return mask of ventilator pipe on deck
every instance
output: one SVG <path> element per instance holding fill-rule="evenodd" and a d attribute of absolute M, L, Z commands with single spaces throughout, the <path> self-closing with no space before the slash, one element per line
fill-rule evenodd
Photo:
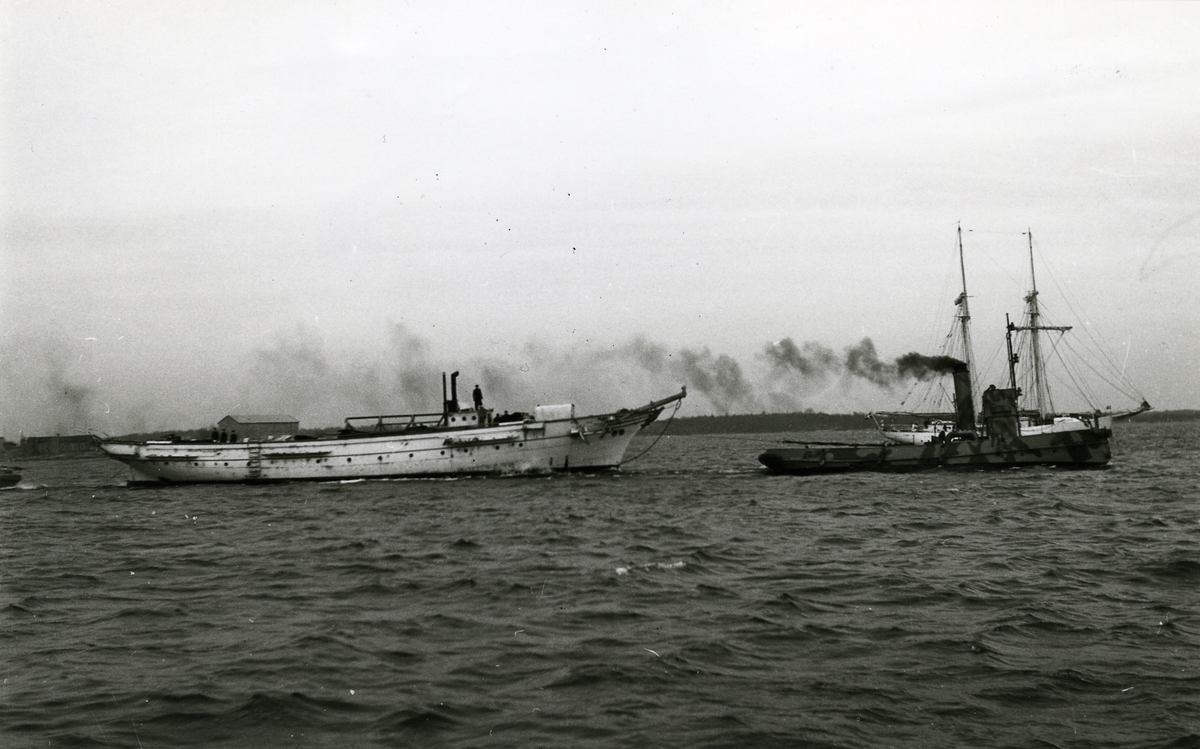
<path fill-rule="evenodd" d="M 457 399 L 457 379 L 460 373 L 456 371 L 450 374 L 450 390 L 448 398 L 447 395 L 446 373 L 442 372 L 443 380 L 443 414 L 447 416 L 451 413 L 456 413 L 460 411 Z"/>

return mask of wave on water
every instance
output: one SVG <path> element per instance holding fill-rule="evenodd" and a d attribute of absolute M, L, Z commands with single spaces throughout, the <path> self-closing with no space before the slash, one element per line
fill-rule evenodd
<path fill-rule="evenodd" d="M 40 491 L 8 492 L 0 506 L 0 631 L 7 673 L 0 697 L 0 732 L 10 746 L 502 746 L 659 747 L 1194 746 L 1200 636 L 1192 610 L 1200 569 L 1196 532 L 1200 444 L 1186 434 L 1174 435 L 1175 457 L 1166 465 L 1157 447 L 1167 426 L 1122 425 L 1121 460 L 1107 471 L 882 474 L 801 478 L 767 475 L 727 440 L 674 436 L 621 474 L 480 480 L 125 488 L 98 461 L 47 462 L 25 471 Z"/>

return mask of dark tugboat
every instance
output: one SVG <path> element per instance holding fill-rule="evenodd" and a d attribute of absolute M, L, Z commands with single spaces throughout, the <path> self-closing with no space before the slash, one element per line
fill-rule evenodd
<path fill-rule="evenodd" d="M 892 444 L 798 443 L 793 446 L 768 450 L 758 458 L 771 472 L 802 475 L 855 471 L 911 471 L 938 468 L 998 468 L 1034 465 L 1052 465 L 1076 467 L 1102 467 L 1111 460 L 1109 441 L 1112 428 L 1102 425 L 1098 414 L 1081 428 L 1065 431 L 1021 434 L 1017 389 L 990 387 L 982 393 L 982 417 L 977 425 L 972 404 L 970 377 L 965 365 L 954 374 L 957 415 L 953 430 L 936 439 L 919 444 Z"/>
<path fill-rule="evenodd" d="M 964 361 L 952 356 L 935 357 L 948 366 L 954 380 L 954 412 L 950 414 L 871 414 L 887 442 L 878 444 L 804 443 L 768 450 L 758 458 L 772 472 L 803 475 L 853 471 L 910 471 L 937 468 L 998 468 L 1033 465 L 1077 467 L 1103 467 L 1112 459 L 1109 443 L 1112 422 L 1151 409 L 1144 399 L 1139 407 L 1116 415 L 1111 410 L 1066 414 L 1053 413 L 1039 333 L 1065 332 L 1071 328 L 1043 323 L 1033 269 L 1032 237 L 1030 233 L 1031 290 L 1025 298 L 1028 307 L 1022 325 L 1007 323 L 1007 337 L 1009 388 L 988 387 L 981 395 L 978 414 L 975 405 L 965 280 L 956 304 L 959 310 L 955 324 Z M 1021 358 L 1021 351 L 1030 359 L 1028 382 L 1035 399 L 1034 408 L 1021 409 L 1016 365 Z M 1026 334 L 1026 346 L 1014 349 L 1013 334 Z M 959 232 L 959 261 L 962 265 L 961 228 Z M 906 424 L 896 427 L 897 418 Z"/>

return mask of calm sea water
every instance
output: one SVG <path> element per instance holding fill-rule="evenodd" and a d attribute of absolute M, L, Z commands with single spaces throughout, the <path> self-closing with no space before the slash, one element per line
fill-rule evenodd
<path fill-rule="evenodd" d="M 1119 425 L 1112 468 L 1099 471 L 1031 470 L 780 478 L 761 473 L 754 457 L 782 435 L 667 438 L 617 475 L 126 489 L 124 467 L 101 459 L 28 461 L 22 489 L 0 493 L 0 663 L 0 743 L 6 746 L 146 747 L 381 746 L 526 747 L 1200 747 L 1200 424 Z"/>

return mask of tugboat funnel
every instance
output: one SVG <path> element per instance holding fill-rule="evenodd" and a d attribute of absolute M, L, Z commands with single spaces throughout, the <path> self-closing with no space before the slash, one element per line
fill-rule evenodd
<path fill-rule="evenodd" d="M 965 365 L 954 371 L 956 425 L 956 431 L 968 432 L 975 430 L 975 413 L 973 404 L 970 373 Z"/>

